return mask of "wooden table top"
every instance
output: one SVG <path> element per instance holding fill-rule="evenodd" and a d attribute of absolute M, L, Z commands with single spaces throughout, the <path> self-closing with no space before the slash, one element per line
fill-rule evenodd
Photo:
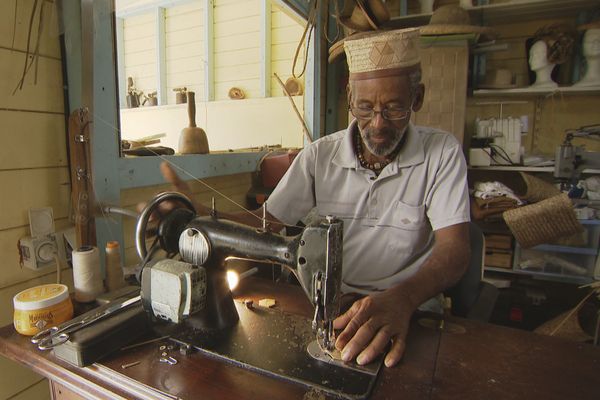
<path fill-rule="evenodd" d="M 404 357 L 400 364 L 393 368 L 382 368 L 372 394 L 371 399 L 429 399 L 433 400 L 468 399 L 600 399 L 600 385 L 597 378 L 600 365 L 600 349 L 586 344 L 580 344 L 509 328 L 451 317 L 444 326 L 459 326 L 461 333 L 452 333 L 453 329 L 437 330 L 425 327 L 416 322 L 412 324 Z M 170 365 L 159 362 L 161 344 L 170 344 L 167 340 L 116 352 L 89 367 L 79 368 L 58 359 L 49 352 L 40 352 L 29 342 L 29 338 L 17 334 L 11 325 L 0 329 L 0 354 L 25 365 L 37 372 L 89 398 L 192 399 L 327 399 L 326 394 L 222 362 L 195 352 L 185 356 L 173 351 L 179 363 Z M 258 299 L 266 297 L 275 298 L 279 309 L 311 317 L 312 307 L 299 287 L 272 283 L 259 279 L 248 279 L 248 283 L 236 291 L 236 297 Z M 138 361 L 138 365 L 125 369 L 121 365 Z"/>

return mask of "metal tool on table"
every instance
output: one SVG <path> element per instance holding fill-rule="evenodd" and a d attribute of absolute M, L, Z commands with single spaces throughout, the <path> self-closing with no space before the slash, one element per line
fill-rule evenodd
<path fill-rule="evenodd" d="M 67 342 L 70 338 L 70 335 L 83 328 L 105 319 L 134 304 L 140 301 L 140 295 L 127 300 L 113 304 L 101 310 L 87 316 L 81 319 L 74 319 L 66 322 L 60 325 L 51 327 L 40 332 L 31 338 L 31 342 L 37 345 L 40 350 L 48 350 Z"/>
<path fill-rule="evenodd" d="M 188 344 L 200 351 L 246 368 L 262 371 L 268 374 L 331 392 L 341 397 L 360 398 L 367 396 L 375 381 L 381 362 L 377 362 L 365 367 L 332 359 L 329 350 L 334 349 L 335 336 L 332 322 L 340 313 L 343 222 L 330 216 L 312 226 L 305 227 L 300 235 L 288 237 L 269 232 L 264 211 L 262 228 L 254 228 L 219 218 L 214 206 L 209 216 L 197 216 L 192 202 L 182 194 L 175 192 L 165 192 L 154 197 L 140 214 L 136 228 L 136 247 L 142 262 L 142 305 L 153 317 L 179 323 L 167 325 L 171 330 L 161 332 L 180 344 Z M 234 302 L 228 284 L 225 266 L 229 258 L 245 259 L 279 264 L 289 269 L 297 278 L 304 292 L 314 307 L 314 317 L 311 321 L 303 317 L 265 308 L 249 308 L 240 302 Z M 146 246 L 146 233 L 150 217 L 163 202 L 174 202 L 184 205 L 159 218 L 155 244 L 148 250 Z M 155 261 L 153 256 L 161 249 L 170 255 L 180 254 L 181 262 L 168 259 Z"/>

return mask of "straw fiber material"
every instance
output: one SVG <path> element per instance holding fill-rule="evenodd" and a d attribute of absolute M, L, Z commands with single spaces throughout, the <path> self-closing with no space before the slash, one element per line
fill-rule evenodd
<path fill-rule="evenodd" d="M 561 194 L 560 190 L 551 184 L 543 180 L 532 175 L 520 172 L 520 174 L 525 183 L 526 187 L 526 193 L 520 197 L 530 203 L 538 202 L 555 196 Z"/>
<path fill-rule="evenodd" d="M 349 71 L 352 74 L 364 72 L 402 68 L 416 65 L 420 63 L 419 52 L 419 30 L 416 28 L 408 28 L 382 32 L 378 32 L 365 36 L 344 40 L 344 48 L 346 53 Z"/>
<path fill-rule="evenodd" d="M 584 229 L 577 220 L 570 200 L 566 194 L 561 194 L 542 201 L 522 207 L 506 211 L 502 214 L 505 221 L 516 239 L 523 248 L 529 248 L 544 243 L 550 242 L 564 236 L 571 235 L 582 231 Z"/>

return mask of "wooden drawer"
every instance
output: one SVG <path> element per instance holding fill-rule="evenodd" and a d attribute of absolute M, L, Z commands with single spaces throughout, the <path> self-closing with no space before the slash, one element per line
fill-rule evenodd
<path fill-rule="evenodd" d="M 512 268 L 512 260 L 513 252 L 504 250 L 492 249 L 486 248 L 485 256 L 484 261 L 484 265 L 487 267 L 505 268 L 510 269 Z"/>
<path fill-rule="evenodd" d="M 497 249 L 501 249 L 512 250 L 512 235 L 489 234 L 485 234 L 486 248 Z"/>

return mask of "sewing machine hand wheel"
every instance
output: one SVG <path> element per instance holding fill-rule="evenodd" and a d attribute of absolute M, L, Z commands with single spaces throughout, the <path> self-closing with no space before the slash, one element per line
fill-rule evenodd
<path fill-rule="evenodd" d="M 178 192 L 163 192 L 154 197 L 145 207 L 142 211 L 138 219 L 136 226 L 136 246 L 137 252 L 141 260 L 145 262 L 148 255 L 148 251 L 146 247 L 146 234 L 147 226 L 151 216 L 158 208 L 160 204 L 166 201 L 174 201 L 179 202 L 184 205 L 184 208 L 177 208 L 160 218 L 157 238 L 160 243 L 160 247 L 169 253 L 174 253 L 178 251 L 178 245 L 179 235 L 173 233 L 182 231 L 187 223 L 194 218 L 196 211 L 192 201 L 186 196 Z"/>

